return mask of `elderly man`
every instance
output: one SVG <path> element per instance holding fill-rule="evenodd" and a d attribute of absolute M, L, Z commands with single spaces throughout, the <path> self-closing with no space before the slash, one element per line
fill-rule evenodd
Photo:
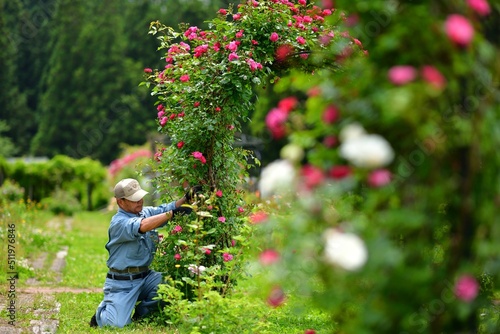
<path fill-rule="evenodd" d="M 155 254 L 158 235 L 155 229 L 161 227 L 177 214 L 190 213 L 191 208 L 180 206 L 189 201 L 194 188 L 190 189 L 181 199 L 155 207 L 143 207 L 143 198 L 148 192 L 142 189 L 136 179 L 124 179 L 117 183 L 114 189 L 114 194 L 119 208 L 116 214 L 112 217 L 108 232 L 109 240 L 106 245 L 109 255 L 107 265 L 109 269 L 104 286 L 104 298 L 98 307 L 90 322 L 90 327 L 106 326 L 122 327 L 132 322 L 131 315 L 134 310 L 134 319 L 141 317 L 158 308 L 159 300 L 152 300 L 157 294 L 157 287 L 162 281 L 162 274 L 148 268 L 151 263 Z"/>

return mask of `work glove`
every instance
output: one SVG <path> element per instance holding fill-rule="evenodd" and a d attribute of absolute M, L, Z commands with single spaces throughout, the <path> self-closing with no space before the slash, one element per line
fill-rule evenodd
<path fill-rule="evenodd" d="M 172 210 L 173 216 L 171 217 L 175 217 L 177 215 L 186 215 L 190 214 L 193 210 L 188 206 L 181 206 Z"/>
<path fill-rule="evenodd" d="M 184 195 L 187 201 L 190 202 L 196 195 L 197 194 L 202 192 L 202 187 L 201 185 L 198 185 L 191 187 Z"/>

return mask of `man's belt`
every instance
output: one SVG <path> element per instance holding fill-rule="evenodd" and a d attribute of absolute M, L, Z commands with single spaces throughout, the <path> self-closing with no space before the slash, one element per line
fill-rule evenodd
<path fill-rule="evenodd" d="M 145 266 L 142 266 L 138 267 L 128 267 L 123 270 L 113 269 L 115 268 L 109 268 L 109 272 L 115 274 L 127 274 L 140 273 L 147 272 L 149 269 L 149 267 Z"/>
<path fill-rule="evenodd" d="M 116 280 L 133 280 L 137 279 L 144 278 L 148 275 L 150 271 L 149 270 L 138 274 L 117 274 L 110 272 L 111 273 L 107 273 L 107 278 L 108 278 Z"/>

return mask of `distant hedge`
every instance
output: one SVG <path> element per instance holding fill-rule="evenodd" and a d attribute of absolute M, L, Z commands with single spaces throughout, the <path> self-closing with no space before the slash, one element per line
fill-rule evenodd
<path fill-rule="evenodd" d="M 108 200 L 109 194 L 106 180 L 107 170 L 100 162 L 87 158 L 77 160 L 64 155 L 58 155 L 47 161 L 41 162 L 27 162 L 20 160 L 10 163 L 4 159 L 0 159 L 0 186 L 7 179 L 14 181 L 25 190 L 24 194 L 25 198 L 34 201 L 39 202 L 46 198 L 50 197 L 57 191 L 62 190 L 66 192 L 77 199 L 83 207 L 89 210 L 106 205 Z"/>

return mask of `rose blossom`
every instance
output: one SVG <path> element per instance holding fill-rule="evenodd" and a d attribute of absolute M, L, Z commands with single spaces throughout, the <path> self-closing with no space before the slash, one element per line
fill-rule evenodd
<path fill-rule="evenodd" d="M 454 291 L 456 296 L 460 299 L 466 302 L 470 302 L 475 299 L 479 291 L 479 285 L 477 281 L 473 276 L 469 275 L 462 275 L 458 280 L 455 285 Z"/>
<path fill-rule="evenodd" d="M 259 261 L 264 265 L 268 265 L 272 264 L 276 262 L 280 259 L 280 255 L 276 250 L 270 249 L 266 249 L 268 250 L 264 250 L 259 256 Z"/>
<path fill-rule="evenodd" d="M 263 199 L 264 198 L 268 198 L 275 194 L 285 192 L 291 190 L 291 188 L 295 179 L 295 170 L 292 164 L 287 160 L 277 160 L 267 165 L 263 170 L 262 170 L 258 184 L 258 188 Z"/>
<path fill-rule="evenodd" d="M 457 14 L 449 15 L 445 23 L 445 31 L 451 41 L 461 46 L 466 46 L 472 41 L 474 34 L 474 30 L 471 24 L 468 19 L 461 15 Z"/>
<path fill-rule="evenodd" d="M 438 89 L 442 89 L 446 86 L 447 82 L 445 78 L 434 66 L 427 65 L 422 67 L 421 74 L 423 79 L 427 82 L 433 86 Z"/>
<path fill-rule="evenodd" d="M 339 112 L 337 108 L 335 106 L 331 105 L 325 109 L 323 113 L 322 118 L 325 123 L 330 124 L 334 123 L 339 117 Z"/>
<path fill-rule="evenodd" d="M 239 58 L 239 56 L 234 52 L 233 52 L 229 54 L 228 59 L 230 61 L 238 60 Z"/>
<path fill-rule="evenodd" d="M 228 253 L 223 253 L 223 260 L 224 262 L 228 262 L 232 260 L 233 260 L 233 255 Z"/>
<path fill-rule="evenodd" d="M 367 260 L 368 255 L 366 247 L 362 239 L 356 235 L 351 233 L 343 233 L 329 227 L 324 233 L 325 245 L 324 252 L 325 260 L 331 264 L 338 266 L 346 270 L 353 271 L 362 267 Z"/>
<path fill-rule="evenodd" d="M 394 159 L 394 152 L 388 141 L 379 135 L 373 134 L 369 135 L 367 134 L 346 141 L 341 144 L 339 148 L 340 150 L 340 156 L 347 160 L 356 166 L 368 168 L 376 168 L 388 165 Z"/>
<path fill-rule="evenodd" d="M 301 174 L 305 185 L 307 189 L 311 189 L 321 184 L 324 180 L 324 175 L 321 169 L 312 165 L 306 165 L 302 167 Z"/>
<path fill-rule="evenodd" d="M 283 304 L 286 298 L 286 297 L 283 291 L 280 287 L 274 287 L 271 291 L 267 299 L 267 303 L 271 306 L 273 307 L 277 307 Z"/>
<path fill-rule="evenodd" d="M 249 216 L 249 219 L 252 224 L 258 224 L 264 222 L 268 219 L 268 214 L 262 211 L 260 211 L 255 213 L 254 213 Z"/>
<path fill-rule="evenodd" d="M 223 224 L 226 220 L 226 218 L 222 216 L 218 218 L 218 221 L 222 222 Z"/>
<path fill-rule="evenodd" d="M 216 196 L 220 198 L 221 197 L 223 196 L 223 192 L 221 190 L 217 190 L 216 195 Z"/>
<path fill-rule="evenodd" d="M 331 167 L 328 173 L 329 176 L 334 179 L 342 179 L 350 175 L 351 175 L 351 169 L 349 166 L 343 165 L 339 165 Z"/>
<path fill-rule="evenodd" d="M 288 117 L 288 112 L 282 109 L 278 108 L 272 108 L 266 116 L 265 120 L 267 127 L 270 131 L 274 138 L 278 139 L 284 137 L 286 129 L 284 125 Z"/>
<path fill-rule="evenodd" d="M 368 184 L 373 187 L 380 187 L 388 184 L 391 180 L 391 172 L 385 169 L 379 169 L 371 172 L 368 177 Z"/>
<path fill-rule="evenodd" d="M 272 42 L 276 42 L 279 38 L 279 36 L 276 32 L 272 32 L 274 33 L 271 33 L 270 37 L 270 41 Z"/>
<path fill-rule="evenodd" d="M 391 82 L 396 85 L 401 85 L 405 84 L 414 80 L 417 74 L 417 72 L 413 66 L 405 65 L 401 65 L 397 66 L 394 66 L 388 70 L 388 77 Z"/>
<path fill-rule="evenodd" d="M 490 14 L 490 8 L 489 3 L 485 0 L 467 0 L 467 2 L 468 6 L 481 16 L 486 16 L 486 15 Z"/>
<path fill-rule="evenodd" d="M 181 83 L 182 82 L 186 82 L 189 81 L 190 78 L 189 75 L 185 74 L 186 75 L 182 75 L 180 78 Z"/>

